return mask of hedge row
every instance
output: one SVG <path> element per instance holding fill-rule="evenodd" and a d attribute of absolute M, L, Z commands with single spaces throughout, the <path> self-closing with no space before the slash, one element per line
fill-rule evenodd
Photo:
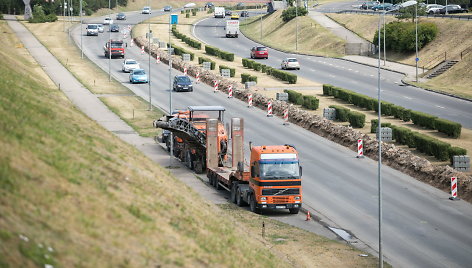
<path fill-rule="evenodd" d="M 452 164 L 452 159 L 454 155 L 465 155 L 467 152 L 467 150 L 459 147 L 453 147 L 448 143 L 439 140 L 434 138 L 418 132 L 414 132 L 408 128 L 392 125 L 386 122 L 384 126 L 392 128 L 393 139 L 397 142 L 401 144 L 406 145 L 410 148 L 417 148 L 421 152 L 433 156 L 439 160 L 444 161 L 449 159 Z M 374 119 L 371 122 L 372 126 L 370 131 L 375 134 L 378 123 L 378 119 Z"/>
<path fill-rule="evenodd" d="M 260 63 L 253 60 L 243 58 L 242 61 L 243 66 L 247 68 L 253 69 L 256 71 L 260 71 L 283 81 L 286 81 L 291 84 L 295 84 L 297 81 L 297 75 L 288 72 L 282 71 Z"/>
<path fill-rule="evenodd" d="M 299 105 L 303 105 L 301 106 L 307 109 L 314 110 L 315 110 L 319 108 L 319 99 L 318 99 L 314 96 L 304 95 L 295 91 L 291 90 L 284 90 L 288 95 L 288 101 L 294 104 Z"/>
<path fill-rule="evenodd" d="M 253 81 L 257 83 L 257 76 L 252 76 L 249 74 L 244 73 L 242 74 L 241 75 L 241 79 L 242 83 L 249 82 Z"/>
<path fill-rule="evenodd" d="M 215 56 L 223 59 L 229 61 L 234 61 L 234 55 L 235 54 L 224 51 L 223 51 L 215 47 L 209 46 L 210 45 L 205 45 L 205 51 L 207 54 Z"/>
<path fill-rule="evenodd" d="M 189 54 L 192 61 L 193 61 L 195 56 L 194 53 L 187 51 L 184 49 L 175 45 L 171 44 L 171 46 L 174 50 L 174 54 L 177 55 L 181 56 L 183 54 Z"/>
<path fill-rule="evenodd" d="M 216 66 L 216 62 L 213 61 L 205 57 L 198 57 L 198 61 L 200 65 L 201 64 L 204 62 L 210 62 L 211 64 L 211 68 L 209 69 L 214 70 L 215 70 Z"/>
<path fill-rule="evenodd" d="M 335 105 L 331 105 L 328 107 L 336 109 L 336 119 L 343 122 L 349 121 L 349 122 L 351 126 L 356 128 L 360 128 L 364 127 L 365 123 L 365 114 L 359 112 L 353 111 L 347 108 L 340 106 Z"/>
<path fill-rule="evenodd" d="M 406 122 L 412 121 L 414 124 L 431 129 L 434 129 L 446 134 L 454 138 L 459 138 L 461 133 L 461 124 L 444 119 L 439 118 L 435 116 L 412 110 L 387 102 L 381 101 L 381 111 L 382 115 L 393 116 Z M 378 111 L 378 100 L 365 95 L 361 94 L 345 89 L 326 84 L 323 84 L 323 94 L 326 95 L 341 99 L 356 106 L 370 110 Z"/>
<path fill-rule="evenodd" d="M 227 66 L 221 65 L 220 64 L 219 69 L 221 75 L 221 70 L 224 69 L 229 69 L 230 71 L 230 77 L 235 77 L 235 68 L 231 68 Z"/>
<path fill-rule="evenodd" d="M 197 49 L 200 50 L 202 45 L 201 43 L 177 31 L 175 25 L 173 25 L 172 30 L 173 35 L 180 39 L 188 45 Z"/>

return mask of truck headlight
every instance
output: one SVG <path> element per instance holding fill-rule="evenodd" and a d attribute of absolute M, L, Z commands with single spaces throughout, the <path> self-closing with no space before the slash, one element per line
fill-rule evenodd
<path fill-rule="evenodd" d="M 268 199 L 265 197 L 261 197 L 260 200 L 262 201 L 266 201 Z"/>
<path fill-rule="evenodd" d="M 295 200 L 300 200 L 300 196 L 297 196 L 296 195 Z"/>

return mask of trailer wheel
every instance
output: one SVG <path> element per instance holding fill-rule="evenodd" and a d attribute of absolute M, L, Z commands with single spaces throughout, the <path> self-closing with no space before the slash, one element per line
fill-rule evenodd
<path fill-rule="evenodd" d="M 257 214 L 260 214 L 260 210 L 261 209 L 257 208 L 255 199 L 253 194 L 250 194 L 249 197 L 249 203 L 251 212 L 253 212 Z"/>
<path fill-rule="evenodd" d="M 194 165 L 195 171 L 198 174 L 202 174 L 203 172 L 203 164 L 201 159 L 199 160 L 197 160 Z"/>
<path fill-rule="evenodd" d="M 298 208 L 290 208 L 289 210 L 290 214 L 298 214 L 300 209 Z"/>
<path fill-rule="evenodd" d="M 232 203 L 236 203 L 237 199 L 236 201 L 237 195 L 236 191 L 237 189 L 237 184 L 235 183 L 233 183 L 231 189 L 231 201 Z"/>
<path fill-rule="evenodd" d="M 195 169 L 194 164 L 192 157 L 192 156 L 189 150 L 187 150 L 185 154 L 185 162 L 186 166 L 190 169 L 193 170 Z"/>
<path fill-rule="evenodd" d="M 242 207 L 244 202 L 242 199 L 241 192 L 239 187 L 237 187 L 236 194 L 236 204 L 240 207 Z"/>

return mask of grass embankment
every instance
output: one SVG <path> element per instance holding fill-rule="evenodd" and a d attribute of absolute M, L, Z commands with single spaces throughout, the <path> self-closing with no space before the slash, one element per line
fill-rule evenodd
<path fill-rule="evenodd" d="M 443 59 L 446 51 L 447 59 L 460 59 L 461 52 L 472 47 L 472 41 L 469 36 L 472 31 L 472 23 L 468 21 L 436 18 L 420 18 L 419 22 L 431 22 L 437 25 L 439 31 L 437 36 L 434 40 L 419 51 L 419 56 L 420 60 L 419 65 L 420 68 L 425 65 L 430 68 L 429 64 L 433 62 L 439 63 L 438 60 Z M 461 96 L 472 100 L 472 90 L 470 86 L 472 83 L 472 75 L 469 73 L 472 65 L 472 51 L 469 51 L 461 61 L 445 73 L 436 78 L 431 79 L 424 83 L 416 83 L 418 86 Z M 378 25 L 378 16 L 366 15 L 342 14 L 329 14 L 330 17 L 367 40 L 372 41 Z M 387 51 L 387 59 L 410 65 L 415 65 L 415 53 L 401 54 Z M 397 20 L 392 16 L 387 16 L 387 22 Z"/>
<path fill-rule="evenodd" d="M 296 84 L 292 85 L 257 71 L 243 67 L 242 62 L 242 58 L 235 55 L 235 58 L 233 62 L 228 61 L 206 54 L 204 48 L 205 44 L 202 44 L 202 49 L 198 50 L 189 46 L 173 35 L 171 35 L 171 40 L 172 44 L 179 46 L 190 52 L 194 53 L 195 57 L 191 64 L 198 65 L 198 57 L 206 57 L 216 62 L 216 67 L 214 71 L 218 74 L 219 70 L 218 66 L 222 65 L 237 69 L 236 70 L 236 74 L 233 81 L 241 82 L 241 73 L 247 73 L 258 77 L 257 85 L 262 88 L 266 87 L 275 88 L 305 87 L 309 87 L 321 89 L 321 84 L 313 82 L 303 78 L 299 77 Z M 168 16 L 161 16 L 150 19 L 151 29 L 156 37 L 166 42 L 169 41 Z M 178 31 L 196 40 L 192 34 L 192 25 L 199 20 L 212 15 L 213 14 L 208 14 L 204 11 L 200 11 L 196 16 L 190 16 L 190 18 L 185 18 L 185 16 L 179 16 L 179 24 L 177 27 Z M 133 28 L 133 36 L 144 36 L 148 29 L 147 20 Z M 229 38 L 225 38 L 226 42 L 231 42 L 235 39 Z M 248 59 L 249 57 L 249 47 L 248 49 Z M 261 63 L 264 63 L 262 59 Z"/>
<path fill-rule="evenodd" d="M 152 111 L 148 111 L 148 102 L 135 95 L 131 91 L 116 80 L 109 81 L 109 77 L 107 73 L 103 72 L 100 68 L 85 57 L 81 60 L 80 50 L 68 38 L 67 32 L 63 32 L 63 25 L 60 21 L 53 23 L 44 23 L 34 24 L 24 23 L 27 28 L 39 39 L 41 43 L 47 47 L 52 54 L 86 87 L 93 93 L 99 94 L 101 100 L 111 109 L 137 131 L 140 135 L 149 137 L 155 135 L 157 131 L 150 122 L 162 116 L 162 112 L 156 109 Z"/>
<path fill-rule="evenodd" d="M 286 51 L 296 51 L 296 20 L 294 19 L 285 24 L 281 17 L 282 11 L 279 10 L 271 14 L 262 16 L 262 39 L 260 30 L 261 28 L 260 16 L 251 17 L 242 21 L 241 30 L 247 36 L 252 39 L 274 48 Z M 342 39 L 332 34 L 329 30 L 324 28 L 307 16 L 298 18 L 298 48 L 297 52 L 306 54 L 317 55 L 332 57 L 338 57 L 344 54 L 345 41 Z"/>
<path fill-rule="evenodd" d="M 358 258 L 360 252 L 340 243 L 326 240 L 292 227 L 277 223 L 237 208 L 236 213 L 246 216 L 227 219 L 233 204 L 223 211 L 207 203 L 197 194 L 150 161 L 133 147 L 123 142 L 78 111 L 53 84 L 32 59 L 4 22 L 0 22 L 0 28 L 5 38 L 0 39 L 0 55 L 5 63 L 0 66 L 0 77 L 4 82 L 0 84 L 0 146 L 3 150 L 0 159 L 0 267 L 43 267 L 47 264 L 62 267 L 232 267 L 238 266 L 265 267 L 311 266 L 317 262 L 343 266 L 373 267 L 377 264 L 375 258 Z M 284 245 L 294 244 L 302 250 L 294 253 L 310 257 L 300 260 L 291 258 Z M 268 239 L 261 239 L 258 228 L 263 220 L 270 223 L 267 231 Z"/>

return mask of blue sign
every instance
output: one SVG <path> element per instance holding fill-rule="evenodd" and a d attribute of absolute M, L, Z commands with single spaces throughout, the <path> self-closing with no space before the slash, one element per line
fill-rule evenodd
<path fill-rule="evenodd" d="M 419 58 L 414 59 L 416 60 L 417 63 L 419 60 Z"/>
<path fill-rule="evenodd" d="M 171 24 L 178 24 L 178 15 L 176 14 L 172 14 L 171 17 Z"/>

